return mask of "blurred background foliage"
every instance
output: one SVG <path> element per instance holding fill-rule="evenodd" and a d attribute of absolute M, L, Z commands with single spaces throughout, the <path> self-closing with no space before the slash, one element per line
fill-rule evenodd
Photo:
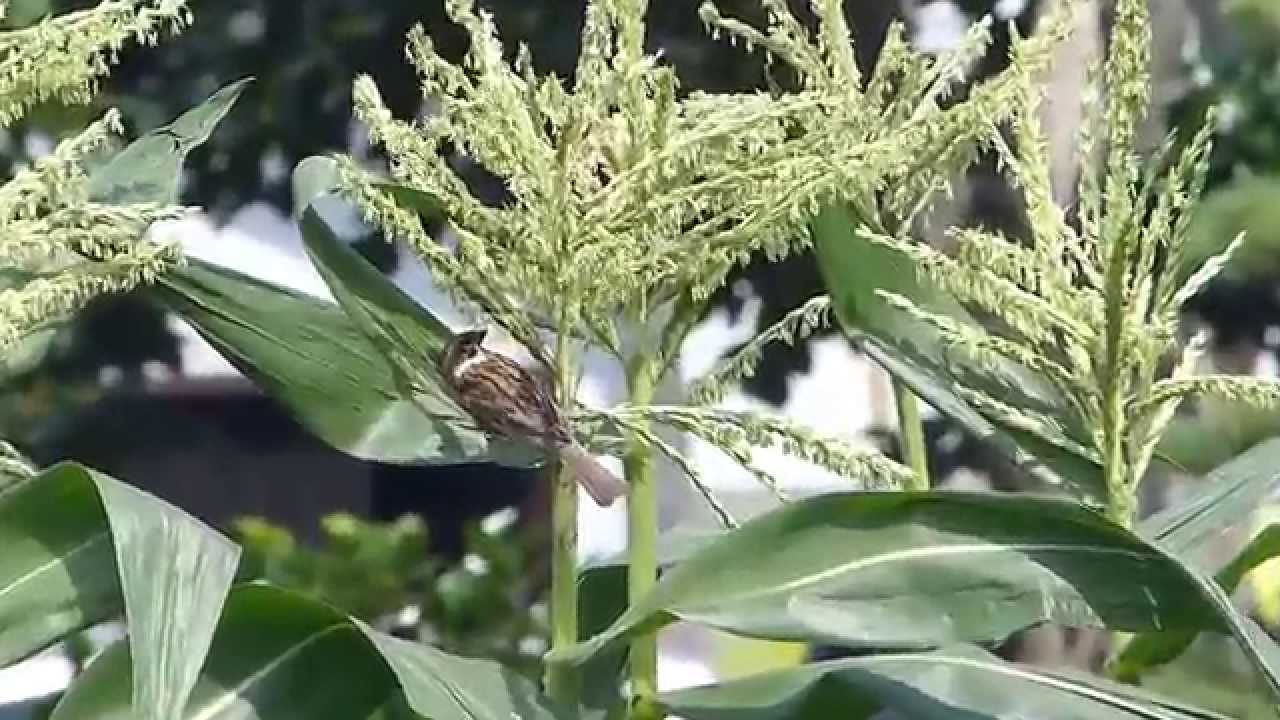
<path fill-rule="evenodd" d="M 316 597 L 385 631 L 434 644 L 454 654 L 494 658 L 533 677 L 548 643 L 543 590 L 530 573 L 530 539 L 518 523 L 515 509 L 505 509 L 467 526 L 462 557 L 452 558 L 432 550 L 427 526 L 419 516 L 407 515 L 389 523 L 372 522 L 343 512 L 322 517 L 319 542 L 304 545 L 287 529 L 257 516 L 236 520 L 231 535 L 242 545 L 241 580 L 262 580 Z"/>
<path fill-rule="evenodd" d="M 1230 41 L 1202 42 L 1188 54 L 1185 71 L 1190 79 L 1189 90 L 1168 107 L 1169 121 L 1174 128 L 1192 127 L 1210 106 L 1218 106 L 1220 126 L 1211 160 L 1208 200 L 1195 218 L 1193 244 L 1199 256 L 1215 253 L 1240 231 L 1248 232 L 1248 241 L 1221 278 L 1193 306 L 1214 327 L 1219 347 L 1265 348 L 1274 354 L 1280 346 L 1280 299 L 1276 292 L 1280 271 L 1280 166 L 1280 24 L 1280 6 L 1270 0 L 1223 0 L 1219 6 Z"/>

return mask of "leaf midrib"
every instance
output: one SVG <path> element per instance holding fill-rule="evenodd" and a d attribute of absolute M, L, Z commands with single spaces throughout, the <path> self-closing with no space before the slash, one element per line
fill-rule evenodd
<path fill-rule="evenodd" d="M 1023 552 L 1079 552 L 1098 555 L 1123 555 L 1139 561 L 1158 559 L 1159 555 L 1126 548 L 1115 548 L 1091 545 L 1048 543 L 1019 543 L 1002 545 L 980 544 L 950 545 L 943 547 L 935 546 L 907 549 L 878 554 L 873 557 L 861 558 L 834 566 L 825 570 L 800 577 L 788 582 L 715 598 L 716 604 L 747 601 L 774 595 L 792 593 L 842 575 L 887 563 L 953 555 L 969 554 Z M 670 607 L 677 607 L 681 602 L 677 599 Z"/>
<path fill-rule="evenodd" d="M 190 716 L 190 720 L 209 720 L 234 705 L 234 703 L 244 697 L 245 691 L 254 686 L 286 663 L 296 657 L 307 648 L 333 633 L 345 629 L 355 629 L 347 622 L 337 622 L 320 631 L 313 633 L 304 639 L 293 644 L 257 671 L 247 676 L 230 688 L 225 688 L 215 701 L 208 705 L 196 715 Z"/>
<path fill-rule="evenodd" d="M 105 538 L 110 538 L 110 532 L 107 528 L 93 534 L 63 554 L 55 556 L 18 577 L 0 589 L 0 599 L 2 599 L 12 591 L 37 576 L 42 574 L 59 565 L 65 564 L 69 559 L 91 548 Z"/>

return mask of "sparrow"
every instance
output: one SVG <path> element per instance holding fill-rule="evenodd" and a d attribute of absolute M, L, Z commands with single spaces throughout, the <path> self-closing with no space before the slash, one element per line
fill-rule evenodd
<path fill-rule="evenodd" d="M 572 438 L 568 425 L 555 404 L 539 382 L 515 361 L 482 346 L 486 330 L 465 331 L 455 336 L 446 347 L 440 358 L 440 371 L 457 401 L 476 421 L 481 430 L 496 436 L 529 440 L 554 453 L 563 464 L 568 467 L 584 489 L 599 506 L 606 507 L 628 490 L 625 483 L 594 459 L 589 452 Z"/>

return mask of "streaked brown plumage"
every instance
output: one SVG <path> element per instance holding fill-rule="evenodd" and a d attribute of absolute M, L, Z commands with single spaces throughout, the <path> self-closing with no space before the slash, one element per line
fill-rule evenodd
<path fill-rule="evenodd" d="M 555 404 L 535 379 L 521 366 L 502 355 L 482 348 L 485 331 L 469 331 L 457 335 L 443 353 L 440 365 L 441 371 L 461 406 L 474 418 L 481 429 L 495 435 L 530 439 L 555 452 L 563 463 L 569 466 L 582 486 L 600 506 L 607 506 L 626 491 L 625 484 L 600 464 L 583 448 L 573 440 L 568 427 Z"/>

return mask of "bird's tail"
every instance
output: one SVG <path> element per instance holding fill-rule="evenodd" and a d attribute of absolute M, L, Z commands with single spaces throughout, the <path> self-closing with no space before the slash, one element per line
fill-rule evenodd
<path fill-rule="evenodd" d="M 560 448 L 559 457 L 570 469 L 580 484 L 599 506 L 608 507 L 619 497 L 626 493 L 627 487 L 625 483 L 601 464 L 579 444 L 571 443 Z"/>

